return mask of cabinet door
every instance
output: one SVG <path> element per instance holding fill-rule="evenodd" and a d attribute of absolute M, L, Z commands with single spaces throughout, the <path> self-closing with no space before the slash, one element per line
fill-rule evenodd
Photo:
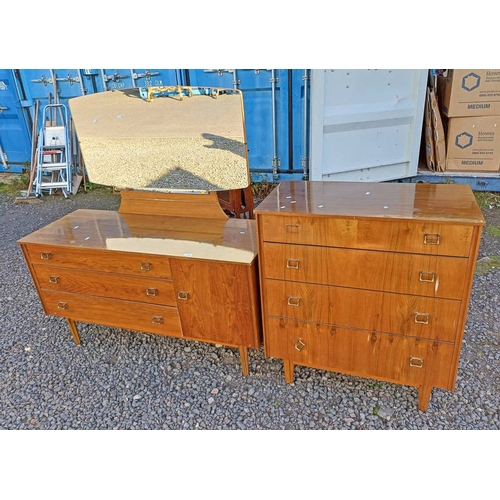
<path fill-rule="evenodd" d="M 184 336 L 199 340 L 238 346 L 259 347 L 259 317 L 257 287 L 257 271 L 255 263 L 250 266 L 233 264 L 223 262 L 203 261 L 184 259 L 172 259 L 171 263 L 178 306 Z"/>

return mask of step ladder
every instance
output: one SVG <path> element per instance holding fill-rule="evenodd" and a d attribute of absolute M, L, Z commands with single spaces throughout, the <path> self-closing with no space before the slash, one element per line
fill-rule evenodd
<path fill-rule="evenodd" d="M 51 195 L 54 189 L 61 189 L 66 198 L 72 190 L 72 162 L 71 145 L 68 126 L 68 115 L 66 106 L 62 104 L 49 104 L 44 107 L 42 114 L 42 125 L 38 135 L 37 144 L 36 176 L 35 187 L 35 193 L 38 198 L 42 195 L 42 191 L 48 190 Z"/>

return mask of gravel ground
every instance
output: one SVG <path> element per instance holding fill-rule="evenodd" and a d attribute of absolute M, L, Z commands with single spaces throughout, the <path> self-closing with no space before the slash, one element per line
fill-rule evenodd
<path fill-rule="evenodd" d="M 78 208 L 118 209 L 119 195 L 99 189 L 65 199 L 59 196 L 46 196 L 40 205 L 15 204 L 13 195 L 0 194 L 0 332 L 0 429 L 262 429 L 363 429 L 500 430 L 500 354 L 499 345 L 500 311 L 498 306 L 500 290 L 500 272 L 493 266 L 475 277 L 455 392 L 434 389 L 427 413 L 417 410 L 417 388 L 409 387 L 296 366 L 294 384 L 286 385 L 281 360 L 264 358 L 263 351 L 250 350 L 250 376 L 242 377 L 237 350 L 203 343 L 145 334 L 95 325 L 80 324 L 81 346 L 75 346 L 64 318 L 45 317 L 16 240 Z M 479 257 L 500 256 L 500 236 L 484 230 Z M 500 227 L 500 208 L 483 210 L 489 225 Z"/>

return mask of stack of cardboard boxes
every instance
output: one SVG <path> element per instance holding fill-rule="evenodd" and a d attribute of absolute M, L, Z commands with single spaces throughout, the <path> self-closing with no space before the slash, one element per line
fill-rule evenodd
<path fill-rule="evenodd" d="M 466 70 L 448 70 L 447 74 L 438 77 L 438 95 L 441 113 L 447 130 L 445 169 L 449 171 L 476 172 L 500 172 L 500 69 L 468 69 Z"/>

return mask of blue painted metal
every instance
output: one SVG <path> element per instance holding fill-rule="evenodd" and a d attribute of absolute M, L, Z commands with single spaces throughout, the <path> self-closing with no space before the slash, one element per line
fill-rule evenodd
<path fill-rule="evenodd" d="M 0 158 L 0 172 L 22 173 L 29 164 L 31 155 L 31 143 L 30 128 L 26 120 L 23 107 L 24 100 L 20 98 L 19 92 L 14 71 L 10 69 L 0 69 L 0 144 L 1 150 L 4 154 L 4 158 Z"/>
<path fill-rule="evenodd" d="M 7 154 L 10 172 L 22 172 L 31 155 L 31 127 L 34 102 L 39 100 L 41 106 L 55 102 L 56 94 L 58 103 L 67 105 L 68 99 L 82 95 L 116 89 L 135 87 L 179 85 L 237 88 L 242 91 L 244 99 L 250 169 L 253 180 L 276 180 L 273 175 L 273 160 L 275 151 L 280 164 L 277 168 L 278 180 L 299 180 L 304 178 L 304 160 L 308 161 L 309 151 L 308 138 L 309 116 L 305 116 L 309 109 L 309 91 L 306 70 L 292 69 L 147 69 L 130 69 L 24 69 L 18 70 L 0 69 L 0 85 L 8 90 L 0 90 L 0 107 L 8 107 L 9 111 L 0 112 L 0 145 Z M 476 174 L 453 175 L 446 173 L 423 173 L 419 171 L 416 177 L 405 179 L 404 182 L 446 182 L 469 183 L 474 190 L 500 191 L 500 174 Z M 275 129 L 273 129 L 273 109 L 275 113 Z M 4 169 L 0 160 L 0 172 Z M 42 126 L 38 122 L 37 131 Z M 275 79 L 273 88 L 272 75 Z"/>

